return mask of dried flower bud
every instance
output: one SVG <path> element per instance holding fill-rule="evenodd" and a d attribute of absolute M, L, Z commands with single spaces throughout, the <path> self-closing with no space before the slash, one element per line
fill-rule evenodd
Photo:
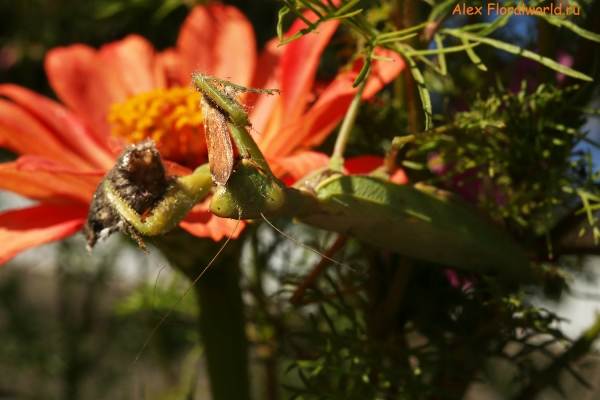
<path fill-rule="evenodd" d="M 151 210 L 162 197 L 175 178 L 168 177 L 160 155 L 153 141 L 145 141 L 140 143 L 126 147 L 117 159 L 115 165 L 105 176 L 96 190 L 91 203 L 86 223 L 83 228 L 83 233 L 88 242 L 87 246 L 88 250 L 92 249 L 98 240 L 103 239 L 115 232 L 121 230 L 131 235 L 145 251 L 143 243 L 137 232 L 121 219 L 114 209 L 104 192 L 104 185 L 108 180 L 117 193 L 142 219 L 151 214 Z"/>

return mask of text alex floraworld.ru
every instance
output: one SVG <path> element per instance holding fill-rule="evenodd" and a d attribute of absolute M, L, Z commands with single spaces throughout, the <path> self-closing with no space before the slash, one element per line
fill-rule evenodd
<path fill-rule="evenodd" d="M 483 15 L 484 13 L 487 15 L 539 15 L 545 14 L 550 15 L 580 15 L 580 7 L 567 6 L 563 7 L 563 4 L 556 5 L 552 4 L 542 7 L 531 7 L 527 6 L 523 3 L 517 6 L 502 6 L 498 3 L 488 3 L 487 6 L 468 6 L 464 3 L 456 5 L 452 12 L 453 15 Z"/>

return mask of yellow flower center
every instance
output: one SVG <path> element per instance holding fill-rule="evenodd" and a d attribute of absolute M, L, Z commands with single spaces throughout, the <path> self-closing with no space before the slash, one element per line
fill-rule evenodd
<path fill-rule="evenodd" d="M 203 121 L 199 103 L 199 94 L 183 86 L 169 89 L 159 89 L 132 97 L 123 103 L 112 105 L 108 121 L 113 125 L 112 136 L 123 139 L 130 143 L 136 143 L 146 139 L 153 139 L 157 144 L 158 149 L 164 158 L 192 168 L 206 162 L 206 145 L 204 135 Z"/>

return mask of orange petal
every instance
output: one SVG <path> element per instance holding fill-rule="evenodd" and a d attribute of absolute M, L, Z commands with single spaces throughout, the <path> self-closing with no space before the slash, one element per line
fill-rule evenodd
<path fill-rule="evenodd" d="M 123 102 L 128 96 L 128 91 L 118 74 L 118 70 L 114 68 L 91 47 L 79 44 L 70 46 L 54 48 L 48 52 L 45 61 L 45 68 L 51 86 L 59 98 L 70 108 L 84 120 L 95 135 L 97 140 L 102 144 L 106 141 L 111 129 L 107 119 L 111 104 Z"/>
<path fill-rule="evenodd" d="M 301 117 L 293 124 L 285 126 L 277 132 L 270 131 L 262 137 L 260 141 L 261 148 L 267 155 L 288 155 L 298 147 L 310 147 L 318 145 L 327 137 L 343 118 L 356 92 L 352 86 L 362 66 L 362 62 L 355 64 L 353 70 L 339 74 L 336 78 L 327 88 L 308 112 Z M 376 54 L 391 58 L 395 61 L 385 61 L 375 60 L 372 64 L 372 71 L 362 96 L 363 100 L 369 98 L 398 75 L 405 67 L 404 62 L 396 55 L 387 51 L 378 50 Z"/>
<path fill-rule="evenodd" d="M 390 181 L 399 184 L 407 184 L 409 181 L 407 176 L 404 170 L 400 168 L 399 167 L 390 177 Z"/>
<path fill-rule="evenodd" d="M 84 173 L 77 170 L 71 170 L 63 166 L 61 171 L 57 164 L 47 159 L 44 163 L 42 158 L 26 158 L 21 157 L 15 162 L 4 163 L 0 164 L 0 188 L 34 199 L 48 203 L 61 204 L 89 204 L 93 194 L 101 179 L 101 172 L 90 172 Z"/>
<path fill-rule="evenodd" d="M 10 98 L 33 116 L 43 125 L 49 128 L 50 132 L 59 143 L 83 160 L 82 168 L 93 169 L 99 168 L 108 169 L 114 162 L 115 157 L 108 149 L 105 143 L 99 143 L 89 129 L 69 110 L 58 103 L 25 88 L 10 84 L 0 85 L 0 94 Z M 64 152 L 60 159 L 63 163 L 67 157 Z M 27 151 L 17 151 L 22 154 L 27 154 Z M 44 142 L 40 137 L 36 142 Z"/>
<path fill-rule="evenodd" d="M 19 154 L 26 154 L 41 155 L 53 160 L 60 161 L 66 164 L 83 168 L 89 165 L 82 157 L 74 153 L 64 146 L 53 131 L 39 121 L 31 114 L 15 103 L 0 98 L 0 136 L 3 146 Z"/>
<path fill-rule="evenodd" d="M 30 172 L 43 171 L 53 173 L 63 173 L 71 175 L 75 175 L 97 177 L 104 177 L 106 170 L 97 169 L 95 170 L 81 170 L 73 168 L 43 157 L 31 155 L 25 155 L 20 157 L 16 161 L 17 167 L 19 171 L 25 171 Z"/>
<path fill-rule="evenodd" d="M 265 133 L 270 130 L 278 130 L 282 123 L 282 119 L 283 113 L 275 111 L 275 106 L 281 108 L 282 104 L 281 94 L 270 96 L 248 96 L 246 99 L 246 104 L 250 109 L 250 119 L 255 130 L 261 134 Z M 258 59 L 252 86 L 259 88 L 281 88 L 281 71 L 280 58 L 284 48 L 278 46 L 279 42 L 278 38 L 274 38 L 267 43 L 261 52 Z M 260 137 L 257 137 L 257 141 L 260 142 Z"/>
<path fill-rule="evenodd" d="M 363 91 L 362 98 L 367 99 L 371 97 L 402 72 L 406 66 L 405 62 L 400 55 L 388 49 L 376 48 L 374 53 L 378 56 L 391 59 L 393 61 L 374 60 L 371 66 L 371 73 Z"/>
<path fill-rule="evenodd" d="M 267 159 L 272 168 L 274 173 L 278 176 L 282 176 L 286 173 L 292 177 L 292 183 L 300 179 L 317 169 L 327 167 L 329 160 L 329 156 L 319 152 L 309 151 L 304 151 L 288 157 L 280 157 Z"/>
<path fill-rule="evenodd" d="M 181 227 L 195 236 L 211 238 L 215 241 L 219 241 L 231 235 L 232 239 L 238 238 L 245 226 L 245 221 L 239 221 L 239 226 L 237 220 L 218 218 L 208 210 L 209 198 L 202 203 L 195 206 L 192 210 L 180 224 Z M 236 225 L 238 225 L 236 230 Z"/>
<path fill-rule="evenodd" d="M 246 86 L 250 84 L 255 67 L 256 47 L 253 29 L 251 25 L 244 15 L 234 7 L 214 3 L 207 6 L 198 6 L 193 9 L 182 26 L 177 43 L 177 48 L 182 58 L 181 82 L 189 82 L 192 72 L 197 70 L 221 78 L 230 80 L 239 85 Z"/>
<path fill-rule="evenodd" d="M 276 37 L 266 43 L 258 57 L 257 62 L 257 68 L 255 69 L 252 84 L 253 87 L 262 88 L 279 88 L 281 79 L 280 72 L 280 59 L 286 46 L 279 46 L 279 39 Z"/>
<path fill-rule="evenodd" d="M 163 163 L 165 166 L 167 170 L 168 175 L 184 176 L 190 174 L 194 171 L 191 169 L 174 162 L 167 160 L 163 159 Z"/>
<path fill-rule="evenodd" d="M 286 45 L 281 59 L 282 87 L 282 100 L 284 104 L 284 111 L 283 120 L 287 123 L 294 123 L 302 114 L 306 107 L 308 95 L 312 89 L 319 61 L 322 53 L 339 24 L 339 21 L 329 21 L 320 25 L 318 29 L 318 34 L 308 34 Z M 306 24 L 301 20 L 297 20 L 292 26 L 286 36 L 291 36 L 301 29 L 306 28 Z M 305 13 L 305 17 L 312 21 L 318 19 L 313 13 Z"/>
<path fill-rule="evenodd" d="M 153 47 L 147 40 L 140 36 L 136 35 L 130 35 L 122 40 L 118 41 L 102 46 L 98 52 L 100 57 L 120 78 L 126 92 L 130 95 L 151 91 L 156 88 L 165 88 L 165 80 L 155 75 L 155 51 Z"/>
<path fill-rule="evenodd" d="M 66 237 L 78 231 L 84 223 L 88 212 L 87 207 L 81 207 L 46 205 L 42 205 L 29 208 L 8 211 L 0 214 L 0 244 L 0 264 L 4 263 L 19 253 L 27 249 L 58 240 Z"/>
<path fill-rule="evenodd" d="M 155 60 L 154 71 L 158 86 L 169 88 L 175 86 L 185 86 L 189 84 L 190 79 L 189 75 L 183 83 L 180 79 L 181 63 L 181 58 L 175 48 L 169 48 L 155 55 Z"/>
<path fill-rule="evenodd" d="M 352 86 L 355 74 L 351 72 L 347 72 L 336 78 L 311 109 L 293 124 L 288 124 L 277 132 L 271 131 L 261 137 L 260 146 L 266 156 L 280 155 L 287 156 L 302 144 L 310 145 L 322 142 L 340 122 L 347 110 L 355 92 Z"/>

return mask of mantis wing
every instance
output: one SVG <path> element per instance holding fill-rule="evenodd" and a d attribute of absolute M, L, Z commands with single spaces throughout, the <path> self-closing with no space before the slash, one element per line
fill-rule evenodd
<path fill-rule="evenodd" d="M 520 282 L 533 282 L 535 278 L 532 270 L 518 247 L 488 224 L 459 203 L 448 192 L 397 184 L 367 176 L 337 176 L 323 181 L 315 188 L 320 212 L 301 217 L 301 221 L 313 226 L 351 236 L 367 243 L 418 259 L 433 262 L 480 273 L 492 272 L 506 275 Z"/>

